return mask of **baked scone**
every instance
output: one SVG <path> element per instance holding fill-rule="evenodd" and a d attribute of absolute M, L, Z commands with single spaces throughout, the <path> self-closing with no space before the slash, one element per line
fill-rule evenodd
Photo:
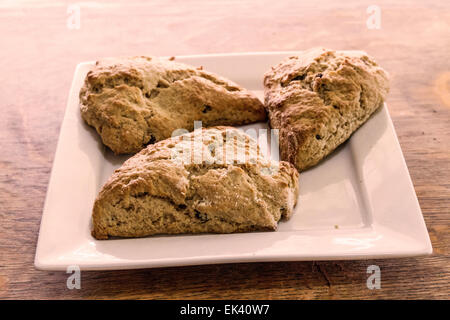
<path fill-rule="evenodd" d="M 93 69 L 86 76 L 84 85 L 80 92 L 80 105 L 82 118 L 99 133 L 104 144 L 117 154 L 136 153 L 149 144 L 171 137 L 173 131 L 182 128 L 192 131 L 194 127 L 194 121 L 203 121 L 203 126 L 228 125 L 239 125 L 266 120 L 266 114 L 262 102 L 251 92 L 226 79 L 198 68 L 161 58 L 143 57 L 111 58 L 98 61 Z"/>
<path fill-rule="evenodd" d="M 288 161 L 295 165 L 298 170 L 303 170 L 315 165 L 351 136 L 351 134 L 367 120 L 373 112 L 381 106 L 389 90 L 388 75 L 374 60 L 365 53 L 360 51 L 338 51 L 316 48 L 286 59 L 266 73 L 264 79 L 265 93 L 265 106 L 268 112 L 271 127 L 279 130 L 280 155 L 282 160 Z"/>
<path fill-rule="evenodd" d="M 298 197 L 298 172 L 290 163 L 271 161 L 263 157 L 254 139 L 237 129 L 229 127 L 214 127 L 200 129 L 150 145 L 129 159 L 113 174 L 100 191 L 93 208 L 93 228 L 92 235 L 97 239 L 107 239 L 112 236 L 121 237 L 141 237 L 158 234 L 207 233 L 224 233 L 271 230 L 276 230 L 278 221 L 282 218 L 287 219 L 291 216 Z"/>

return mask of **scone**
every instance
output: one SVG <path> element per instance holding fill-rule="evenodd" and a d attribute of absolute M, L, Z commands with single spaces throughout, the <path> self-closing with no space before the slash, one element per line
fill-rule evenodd
<path fill-rule="evenodd" d="M 297 171 L 290 163 L 269 160 L 262 156 L 255 140 L 239 130 L 229 127 L 214 127 L 200 129 L 150 145 L 129 159 L 113 174 L 100 191 L 93 208 L 93 236 L 98 239 L 107 239 L 111 237 L 141 237 L 159 234 L 205 233 L 224 233 L 273 230 L 277 229 L 277 222 L 282 218 L 288 219 L 292 214 L 299 192 Z"/>
<path fill-rule="evenodd" d="M 306 51 L 297 56 L 293 56 L 286 59 L 266 73 L 264 79 L 265 93 L 265 106 L 268 112 L 271 127 L 279 130 L 280 155 L 282 160 L 288 161 L 295 165 L 298 170 L 303 170 L 315 165 L 350 137 L 352 133 L 366 121 L 382 104 L 389 90 L 388 75 L 374 60 L 365 53 L 360 51 L 336 51 L 319 48 Z"/>
<path fill-rule="evenodd" d="M 136 153 L 149 144 L 171 137 L 173 130 L 184 128 L 190 131 L 194 130 L 194 120 L 202 121 L 204 127 L 219 125 L 239 125 L 266 120 L 266 114 L 263 105 L 256 96 L 249 91 L 226 79 L 203 70 L 170 60 L 151 57 L 130 57 L 128 58 L 112 58 L 98 61 L 93 69 L 86 76 L 84 85 L 80 92 L 80 105 L 82 118 L 99 133 L 104 144 L 117 154 Z"/>

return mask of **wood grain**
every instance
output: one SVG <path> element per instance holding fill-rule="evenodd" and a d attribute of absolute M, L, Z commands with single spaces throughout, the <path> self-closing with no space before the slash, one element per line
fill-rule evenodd
<path fill-rule="evenodd" d="M 10 2 L 0 5 L 1 58 L 0 180 L 0 298 L 65 299 L 80 298 L 193 299 L 197 298 L 226 299 L 246 298 L 261 299 L 322 299 L 361 298 L 366 299 L 439 298 L 448 299 L 450 291 L 449 249 L 450 175 L 450 3 L 446 1 L 420 2 L 406 0 L 397 5 L 385 0 L 375 2 L 381 8 L 381 29 L 368 29 L 366 8 L 373 2 L 351 0 L 342 4 L 329 0 L 317 0 L 309 4 L 298 1 L 176 1 L 172 3 L 104 2 L 81 6 L 81 25 L 79 30 L 67 29 L 67 4 L 59 2 L 23 3 Z M 61 123 L 75 66 L 79 62 L 106 56 L 147 54 L 173 56 L 186 54 L 307 49 L 314 46 L 324 46 L 337 49 L 363 49 L 372 55 L 392 76 L 392 89 L 387 101 L 434 247 L 433 256 L 403 259 L 337 262 L 303 262 L 218 265 L 126 271 L 82 272 L 81 290 L 67 290 L 66 285 L 67 274 L 60 272 L 42 272 L 34 269 L 33 262 L 41 214 Z M 369 290 L 366 286 L 366 267 L 372 264 L 381 266 L 381 290 Z"/>

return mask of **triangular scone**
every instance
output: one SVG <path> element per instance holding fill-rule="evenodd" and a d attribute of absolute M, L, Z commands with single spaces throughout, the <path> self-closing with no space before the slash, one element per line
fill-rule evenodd
<path fill-rule="evenodd" d="M 223 233 L 272 230 L 277 229 L 277 222 L 282 218 L 288 219 L 292 214 L 298 195 L 298 172 L 290 163 L 267 160 L 260 153 L 256 141 L 241 131 L 230 127 L 214 127 L 202 129 L 150 145 L 124 163 L 110 178 L 99 193 L 93 208 L 93 236 L 98 239 L 107 239 L 112 236 L 123 237 L 140 237 L 159 234 L 204 233 Z"/>
<path fill-rule="evenodd" d="M 148 57 L 131 57 L 127 58 L 111 58 L 98 61 L 93 69 L 87 73 L 84 85 L 80 92 L 80 105 L 82 118 L 90 125 L 94 127 L 100 135 L 104 144 L 117 154 L 138 152 L 148 144 L 171 137 L 174 130 L 183 128 L 191 132 L 194 128 L 194 121 L 203 121 L 203 127 L 221 125 L 238 125 L 266 120 L 266 114 L 262 102 L 251 92 L 226 79 L 198 68 L 160 58 Z"/>
<path fill-rule="evenodd" d="M 320 48 L 306 51 L 296 56 L 289 57 L 266 73 L 264 78 L 265 92 L 265 105 L 269 115 L 271 128 L 280 129 L 279 138 L 281 159 L 288 161 L 295 165 L 297 169 L 303 170 L 318 163 L 338 146 L 350 137 L 352 133 L 366 121 L 375 110 L 381 106 L 389 90 L 388 77 L 387 73 L 374 62 L 366 53 L 359 51 L 336 51 Z"/>

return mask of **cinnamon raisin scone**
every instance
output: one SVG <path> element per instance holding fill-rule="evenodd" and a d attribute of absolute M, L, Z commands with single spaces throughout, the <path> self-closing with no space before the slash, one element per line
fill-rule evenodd
<path fill-rule="evenodd" d="M 350 137 L 352 133 L 366 121 L 383 103 L 389 90 L 388 75 L 372 58 L 362 51 L 335 51 L 317 47 L 286 59 L 266 73 L 264 78 L 265 94 L 265 106 L 268 112 L 271 127 L 279 130 L 280 155 L 282 160 L 288 161 L 295 165 L 298 170 L 303 170 L 315 165 Z"/>
<path fill-rule="evenodd" d="M 212 73 L 177 62 L 159 58 L 140 56 L 142 57 L 111 58 L 98 61 L 93 69 L 86 76 L 84 85 L 80 92 L 80 105 L 82 118 L 97 130 L 104 144 L 117 154 L 136 153 L 149 144 L 171 137 L 173 131 L 182 128 L 193 131 L 195 120 L 202 121 L 204 126 L 227 125 L 239 125 L 266 120 L 266 114 L 262 102 L 251 92 L 226 79 Z"/>
<path fill-rule="evenodd" d="M 262 155 L 255 140 L 241 131 L 231 127 L 213 127 L 200 129 L 150 145 L 132 157 L 116 170 L 103 187 L 95 201 L 93 211 L 93 236 L 98 239 L 107 239 L 111 237 L 141 237 L 158 234 L 207 233 L 224 233 L 275 230 L 280 219 L 287 219 L 291 216 L 298 197 L 298 172 L 290 163 L 269 160 Z"/>

